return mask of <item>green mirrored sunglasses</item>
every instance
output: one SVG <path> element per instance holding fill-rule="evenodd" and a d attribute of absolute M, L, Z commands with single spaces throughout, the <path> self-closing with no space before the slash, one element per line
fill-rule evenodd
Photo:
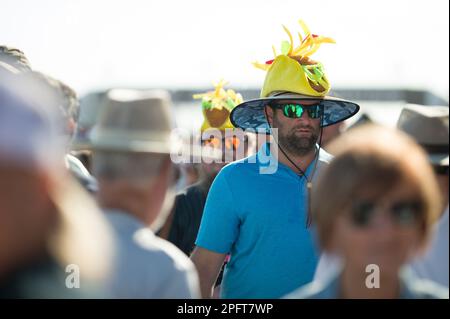
<path fill-rule="evenodd" d="M 287 103 L 285 104 L 278 104 L 274 105 L 275 107 L 280 109 L 282 110 L 284 115 L 289 118 L 301 118 L 305 111 L 307 112 L 308 116 L 312 119 L 317 119 L 321 117 L 322 113 L 322 109 L 320 105 L 319 104 L 315 105 L 307 105 L 307 106 L 295 103 Z"/>

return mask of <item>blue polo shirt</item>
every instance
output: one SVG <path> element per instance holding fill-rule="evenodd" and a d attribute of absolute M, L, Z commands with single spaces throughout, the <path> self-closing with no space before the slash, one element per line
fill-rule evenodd
<path fill-rule="evenodd" d="M 307 192 L 305 178 L 297 174 L 287 166 L 278 162 L 265 145 L 257 154 L 225 166 L 214 180 L 208 195 L 196 243 L 197 246 L 219 253 L 228 253 L 232 256 L 225 269 L 222 283 L 221 298 L 279 298 L 312 280 L 317 263 L 319 253 L 316 248 L 312 227 L 307 229 Z M 313 183 L 321 169 L 333 158 L 326 151 L 320 150 Z M 312 173 L 315 162 L 309 165 L 305 173 L 308 177 Z"/>

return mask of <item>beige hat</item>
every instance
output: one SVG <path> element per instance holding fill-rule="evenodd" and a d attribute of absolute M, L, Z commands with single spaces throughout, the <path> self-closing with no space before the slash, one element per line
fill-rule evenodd
<path fill-rule="evenodd" d="M 429 155 L 430 161 L 433 165 L 445 166 L 449 166 L 449 106 L 425 106 L 412 104 L 408 104 L 401 112 L 397 124 L 397 128 L 405 132 L 411 136 L 426 150 Z"/>
<path fill-rule="evenodd" d="M 170 114 L 170 98 L 168 93 L 164 91 L 143 91 L 114 89 L 107 93 L 104 104 L 100 112 L 98 123 L 94 128 L 91 134 L 91 140 L 94 148 L 97 149 L 121 151 L 151 153 L 171 153 L 172 150 L 170 138 L 172 126 Z"/>
<path fill-rule="evenodd" d="M 163 90 L 145 90 L 113 89 L 107 93 L 99 115 L 99 119 L 90 136 L 92 147 L 95 150 L 148 153 L 171 154 L 187 154 L 191 157 L 219 158 L 215 150 L 183 142 L 180 136 L 174 132 L 174 119 L 171 112 L 171 101 L 169 93 Z"/>

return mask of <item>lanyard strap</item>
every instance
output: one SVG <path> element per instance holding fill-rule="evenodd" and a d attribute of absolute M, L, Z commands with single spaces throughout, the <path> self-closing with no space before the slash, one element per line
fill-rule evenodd
<path fill-rule="evenodd" d="M 286 153 L 278 142 L 279 141 L 274 141 L 277 143 L 278 147 L 291 164 L 301 173 L 301 177 L 304 177 L 306 181 L 308 201 L 308 210 L 306 226 L 308 228 L 311 226 L 312 220 L 311 202 L 312 184 L 312 179 L 315 173 L 319 156 L 323 133 L 323 126 L 322 128 L 323 120 L 323 116 L 321 116 L 321 123 L 320 127 L 321 129 L 319 143 L 319 148 L 316 152 L 314 158 L 315 164 L 314 162 L 314 167 L 311 173 L 311 178 L 309 179 L 305 172 L 297 165 L 294 162 Z M 268 120 L 266 109 L 264 107 L 264 111 L 269 128 L 272 128 Z"/>

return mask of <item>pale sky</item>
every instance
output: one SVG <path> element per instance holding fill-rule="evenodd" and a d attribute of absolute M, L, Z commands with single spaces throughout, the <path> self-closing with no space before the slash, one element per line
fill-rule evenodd
<path fill-rule="evenodd" d="M 363 88 L 371 87 L 427 89 L 447 99 L 449 95 L 449 0 L 379 0 L 375 1 L 345 0 L 246 1 L 242 0 L 213 1 L 87 0 L 0 0 L 0 43 L 18 47 L 25 52 L 33 67 L 64 81 L 82 94 L 92 90 L 110 87 L 153 87 L 184 88 L 206 87 L 223 77 L 233 86 L 260 88 L 264 79 L 264 72 L 254 68 L 250 63 L 256 60 L 263 62 L 273 58 L 271 44 L 279 48 L 282 40 L 288 40 L 280 24 L 285 24 L 294 34 L 301 30 L 297 22 L 301 17 L 313 33 L 333 37 L 338 44 L 322 46 L 313 58 L 323 63 L 334 88 L 352 87 Z"/>

